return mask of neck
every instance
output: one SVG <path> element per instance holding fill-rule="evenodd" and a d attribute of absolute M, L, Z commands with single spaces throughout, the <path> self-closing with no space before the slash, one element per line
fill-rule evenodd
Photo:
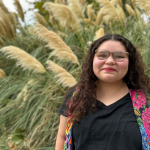
<path fill-rule="evenodd" d="M 119 95 L 123 95 L 127 94 L 129 90 L 127 86 L 124 82 L 123 80 L 115 82 L 116 83 L 112 83 L 104 82 L 99 80 L 98 79 L 96 83 L 97 87 L 97 92 L 96 90 L 97 96 L 98 98 L 103 97 L 113 97 Z"/>

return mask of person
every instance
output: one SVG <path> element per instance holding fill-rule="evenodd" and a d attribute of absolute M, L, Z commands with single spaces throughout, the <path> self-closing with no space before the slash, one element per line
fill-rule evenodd
<path fill-rule="evenodd" d="M 55 150 L 105 150 L 150 150 L 150 109 L 148 101 L 148 94 L 150 90 L 150 78 L 145 73 L 145 66 L 139 53 L 134 45 L 129 40 L 118 34 L 107 34 L 92 43 L 88 51 L 82 66 L 82 71 L 79 82 L 73 87 L 69 91 L 59 111 L 60 115 L 60 121 L 56 143 Z"/>

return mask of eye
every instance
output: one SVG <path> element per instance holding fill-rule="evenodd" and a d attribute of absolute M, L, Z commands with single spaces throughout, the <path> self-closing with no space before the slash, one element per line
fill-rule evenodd
<path fill-rule="evenodd" d="M 97 53 L 97 57 L 101 59 L 103 59 L 107 58 L 108 54 L 106 52 L 100 51 L 98 52 Z"/>

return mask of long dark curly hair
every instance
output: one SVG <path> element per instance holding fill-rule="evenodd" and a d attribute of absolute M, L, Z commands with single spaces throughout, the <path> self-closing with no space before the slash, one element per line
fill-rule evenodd
<path fill-rule="evenodd" d="M 73 87 L 70 90 L 77 88 L 81 89 L 80 90 L 73 98 L 73 100 L 70 107 L 69 106 L 70 100 L 67 104 L 68 109 L 67 113 L 73 118 L 75 118 L 76 119 L 71 119 L 72 123 L 79 122 L 82 116 L 88 111 L 92 111 L 92 112 L 96 111 L 97 107 L 96 90 L 96 85 L 95 83 L 97 79 L 93 71 L 93 61 L 95 53 L 95 50 L 105 41 L 112 40 L 121 42 L 124 47 L 125 47 L 127 52 L 129 52 L 129 66 L 128 71 L 127 73 L 123 79 L 125 83 L 126 83 L 129 89 L 138 90 L 143 90 L 145 93 L 150 92 L 150 78 L 144 73 L 145 67 L 141 56 L 134 45 L 127 39 L 120 35 L 116 34 L 107 34 L 92 43 L 88 51 L 82 66 L 82 71 L 79 82 Z"/>

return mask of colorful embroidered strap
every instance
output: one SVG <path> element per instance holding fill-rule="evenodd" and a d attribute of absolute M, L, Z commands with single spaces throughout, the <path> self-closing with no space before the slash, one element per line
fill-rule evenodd
<path fill-rule="evenodd" d="M 129 92 L 131 97 L 134 110 L 135 115 L 137 120 L 142 137 L 142 146 L 143 150 L 150 150 L 150 108 L 147 102 L 148 102 L 148 98 L 147 100 L 143 91 L 139 91 L 137 92 L 133 90 L 130 90 Z"/>
<path fill-rule="evenodd" d="M 150 150 L 150 107 L 147 102 L 149 102 L 148 101 L 145 96 L 144 92 L 139 90 L 138 92 L 137 92 L 133 90 L 129 90 L 130 95 L 131 97 L 134 110 L 135 115 L 138 123 L 142 138 L 142 149 L 145 150 Z M 73 124 L 69 122 L 70 118 L 70 115 L 67 122 L 66 133 L 66 139 L 65 143 L 64 148 L 63 150 L 73 150 L 72 132 L 73 128 Z M 72 98 L 72 100 L 74 96 L 79 90 L 78 88 L 73 94 Z"/>
<path fill-rule="evenodd" d="M 66 132 L 66 138 L 63 150 L 73 150 L 72 137 L 72 132 L 73 124 L 69 121 L 71 118 L 71 116 L 69 116 L 67 121 Z M 76 89 L 73 94 L 71 100 L 70 106 L 69 106 L 70 108 L 73 100 L 73 98 L 75 95 L 79 90 L 80 89 Z"/>

